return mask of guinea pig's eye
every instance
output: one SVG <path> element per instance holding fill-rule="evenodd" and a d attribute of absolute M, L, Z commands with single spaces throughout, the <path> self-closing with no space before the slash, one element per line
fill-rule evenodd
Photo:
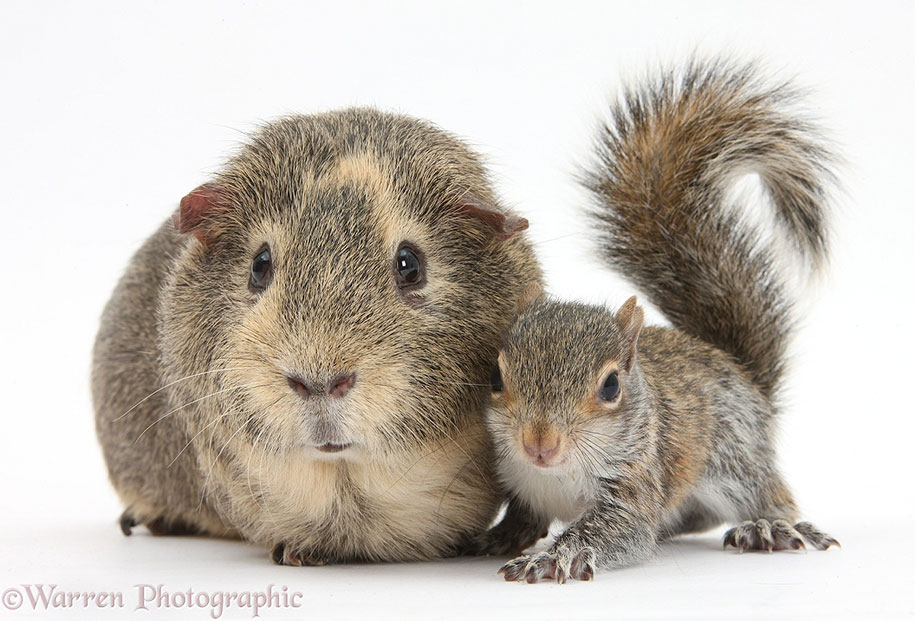
<path fill-rule="evenodd" d="M 491 386 L 492 392 L 500 393 L 504 391 L 504 386 L 499 365 L 496 364 L 492 367 L 490 381 L 491 379 Z"/>
<path fill-rule="evenodd" d="M 619 397 L 620 391 L 620 384 L 618 374 L 614 370 L 606 379 L 599 393 L 599 400 L 607 402 L 614 402 Z"/>
<path fill-rule="evenodd" d="M 395 257 L 395 280 L 398 288 L 404 291 L 410 291 L 418 289 L 425 285 L 425 271 L 423 257 L 421 252 L 408 245 L 401 245 L 398 250 Z"/>
<path fill-rule="evenodd" d="M 249 289 L 253 292 L 260 292 L 265 290 L 269 285 L 272 280 L 273 274 L 272 259 L 269 246 L 264 244 L 255 255 L 251 263 L 249 283 Z"/>

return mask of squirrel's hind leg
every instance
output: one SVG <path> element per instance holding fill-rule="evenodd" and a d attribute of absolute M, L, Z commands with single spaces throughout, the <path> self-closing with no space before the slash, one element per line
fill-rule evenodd
<path fill-rule="evenodd" d="M 824 550 L 833 545 L 839 545 L 837 540 L 818 529 L 808 522 L 800 522 L 793 526 L 787 520 L 773 520 L 759 519 L 755 521 L 747 520 L 725 532 L 723 543 L 724 548 L 733 547 L 740 552 L 753 550 L 757 551 L 806 550 L 805 540 L 819 550 Z"/>
<path fill-rule="evenodd" d="M 818 550 L 825 550 L 834 545 L 840 546 L 837 540 L 808 522 L 797 522 L 791 525 L 797 518 L 797 506 L 789 489 L 778 472 L 773 469 L 769 471 L 764 479 L 765 484 L 755 491 L 750 500 L 737 511 L 739 515 L 758 519 L 744 521 L 726 532 L 723 541 L 724 548 L 733 547 L 740 552 L 751 550 L 773 551 L 806 549 L 808 543 Z"/>

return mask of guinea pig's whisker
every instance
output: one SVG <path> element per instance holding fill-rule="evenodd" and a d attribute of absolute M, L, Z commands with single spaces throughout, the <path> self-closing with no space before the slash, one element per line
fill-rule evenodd
<path fill-rule="evenodd" d="M 443 503 L 445 497 L 451 489 L 464 470 L 474 461 L 469 457 L 465 462 L 452 478 L 449 484 L 443 492 L 441 496 L 435 513 L 440 514 L 441 507 Z"/>
<path fill-rule="evenodd" d="M 239 425 L 238 429 L 225 441 L 213 460 L 214 462 L 218 462 L 222 454 L 231 442 L 244 428 L 248 420 L 250 420 L 253 415 L 249 415 L 249 417 Z M 203 491 L 206 491 L 213 469 L 209 467 L 203 487 Z M 201 498 L 201 503 L 203 499 Z"/>
<path fill-rule="evenodd" d="M 269 512 L 266 502 L 260 501 L 254 491 L 252 486 L 251 473 L 251 460 L 257 450 L 258 445 L 262 437 L 267 430 L 267 426 L 263 426 L 252 444 L 252 450 L 249 455 L 246 464 L 246 472 L 247 486 L 252 499 L 263 511 Z M 260 449 L 260 458 L 258 468 L 259 477 L 258 486 L 262 491 L 262 478 L 260 474 L 263 464 L 263 459 L 266 453 L 266 444 Z"/>
<path fill-rule="evenodd" d="M 481 479 L 490 489 L 494 489 L 490 479 L 492 478 L 488 474 L 481 469 L 474 458 L 462 447 L 460 443 L 456 443 L 456 445 L 461 452 L 467 457 L 471 464 L 481 477 Z M 449 485 L 450 490 L 451 485 Z"/>
<path fill-rule="evenodd" d="M 425 459 L 437 453 L 443 453 L 433 464 L 437 464 L 444 456 L 444 452 L 448 445 L 453 444 L 466 455 L 467 454 L 457 442 L 457 437 L 466 438 L 478 438 L 482 436 L 482 433 L 469 434 L 462 434 L 455 428 L 453 429 L 454 433 L 449 433 L 449 429 L 444 427 L 435 420 L 429 419 L 428 424 L 434 428 L 443 438 L 448 440 L 448 443 L 443 443 L 439 440 L 436 448 L 415 460 L 409 467 L 404 470 L 398 478 L 385 489 L 385 492 L 389 492 L 397 485 L 406 478 L 407 474 L 418 464 Z M 411 431 L 411 437 L 414 443 L 420 444 L 421 440 L 415 433 Z"/>
<path fill-rule="evenodd" d="M 258 385 L 238 386 L 233 386 L 212 392 L 208 394 L 185 403 L 170 410 L 147 426 L 137 437 L 134 442 L 138 442 L 147 431 L 160 422 L 169 416 L 191 405 L 224 393 L 242 389 L 242 390 L 266 387 L 271 384 L 256 384 Z"/>
<path fill-rule="evenodd" d="M 170 410 L 145 428 L 137 437 L 134 442 L 138 442 L 147 431 L 160 422 L 169 416 L 191 405 L 220 394 L 234 390 L 234 388 L 226 388 L 221 390 L 213 392 L 178 406 Z"/>
<path fill-rule="evenodd" d="M 531 244 L 533 246 L 537 246 L 565 239 L 572 237 L 580 237 L 580 233 L 571 233 L 543 240 L 538 241 Z"/>
<path fill-rule="evenodd" d="M 268 446 L 275 443 L 273 438 L 274 432 L 271 431 L 262 445 L 258 466 L 258 486 L 261 491 L 263 497 L 264 486 L 263 481 L 264 476 L 263 463 L 266 456 Z M 264 499 L 262 506 L 268 517 L 271 521 L 271 523 L 276 524 L 277 520 L 273 512 L 270 508 L 269 503 Z M 279 438 L 274 439 L 278 442 Z"/>
<path fill-rule="evenodd" d="M 142 356 L 146 356 L 153 357 L 158 356 L 158 352 L 153 351 L 139 350 L 128 351 L 124 351 L 108 354 L 105 358 L 106 361 L 118 361 L 124 358 L 128 358 Z"/>
<path fill-rule="evenodd" d="M 456 438 L 448 438 L 449 442 L 448 443 L 443 443 L 439 442 L 437 447 L 431 451 L 421 456 L 416 460 L 406 469 L 402 473 L 394 482 L 385 489 L 385 493 L 389 492 L 406 477 L 409 472 L 418 464 L 425 459 L 439 453 L 444 453 L 446 446 L 448 444 L 456 444 Z M 443 454 L 433 463 L 433 465 L 437 464 L 444 456 Z"/>
<path fill-rule="evenodd" d="M 193 442 L 196 438 L 209 428 L 228 416 L 233 415 L 232 410 L 217 417 L 212 421 L 200 429 L 182 448 L 175 456 L 168 465 L 167 468 L 170 468 L 177 460 L 180 456 Z"/>
<path fill-rule="evenodd" d="M 146 401 L 162 391 L 179 383 L 195 378 L 214 373 L 236 370 L 241 370 L 255 368 L 250 366 L 244 366 L 240 367 L 234 367 L 213 369 L 189 375 L 170 382 L 164 385 L 152 392 L 132 406 L 123 414 L 111 420 L 117 421 L 123 418 Z"/>
<path fill-rule="evenodd" d="M 487 383 L 485 384 L 479 383 L 461 382 L 451 381 L 442 381 L 438 384 L 447 385 L 460 385 L 467 386 L 480 387 L 491 388 L 491 384 Z"/>

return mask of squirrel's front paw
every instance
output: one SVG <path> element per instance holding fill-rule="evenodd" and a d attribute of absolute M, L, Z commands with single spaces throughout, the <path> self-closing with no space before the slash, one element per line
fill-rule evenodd
<path fill-rule="evenodd" d="M 306 566 L 319 566 L 327 564 L 325 560 L 316 557 L 306 552 L 294 550 L 290 547 L 282 543 L 277 545 L 272 549 L 271 557 L 275 564 L 299 567 Z"/>
<path fill-rule="evenodd" d="M 786 520 L 775 520 L 770 522 L 764 519 L 754 521 L 745 521 L 725 533 L 723 544 L 725 548 L 734 547 L 740 552 L 751 550 L 764 550 L 769 552 L 783 550 L 797 550 L 806 549 L 805 540 L 819 550 L 825 550 L 834 545 L 840 545 L 836 539 L 819 530 L 812 524 L 808 522 L 800 522 L 792 526 Z"/>
<path fill-rule="evenodd" d="M 594 550 L 588 546 L 576 551 L 560 550 L 554 549 L 536 554 L 521 556 L 507 563 L 498 571 L 504 575 L 506 581 L 525 581 L 529 583 L 536 583 L 542 579 L 555 580 L 562 585 L 569 578 L 586 581 L 593 579 L 596 564 Z"/>

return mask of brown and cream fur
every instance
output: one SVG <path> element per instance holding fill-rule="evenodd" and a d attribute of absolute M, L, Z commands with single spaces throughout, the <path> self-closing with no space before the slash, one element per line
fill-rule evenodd
<path fill-rule="evenodd" d="M 138 523 L 157 533 L 194 532 L 241 537 L 273 548 L 275 561 L 288 564 L 422 559 L 458 553 L 490 523 L 504 498 L 495 481 L 482 415 L 491 367 L 525 290 L 539 287 L 541 273 L 522 231 L 526 223 L 498 204 L 479 159 L 454 137 L 424 122 L 368 109 L 352 109 L 310 116 L 290 116 L 263 127 L 214 178 L 182 201 L 182 209 L 138 250 L 104 312 L 94 352 L 92 382 L 97 430 L 112 481 L 126 507 L 121 523 L 126 533 Z M 406 240 L 424 256 L 426 284 L 416 295 L 402 296 L 393 282 L 395 251 Z M 355 372 L 355 383 L 343 399 L 304 399 L 291 388 L 289 377 L 307 377 L 324 383 L 340 371 Z M 256 296 L 248 286 L 252 257 L 267 243 L 273 256 L 273 283 Z M 350 445 L 343 452 L 327 453 L 314 448 L 327 442 Z"/>
<path fill-rule="evenodd" d="M 740 174 L 757 173 L 768 193 L 782 230 L 815 266 L 825 263 L 829 155 L 812 127 L 790 111 L 795 91 L 786 85 L 766 86 L 755 67 L 740 67 L 720 61 L 695 63 L 625 92 L 600 137 L 599 163 L 586 181 L 599 203 L 592 213 L 600 232 L 603 257 L 646 293 L 674 327 L 643 327 L 643 313 L 633 297 L 616 312 L 600 307 L 541 299 L 527 309 L 511 330 L 498 360 L 502 381 L 489 409 L 488 422 L 496 446 L 500 479 L 520 502 L 543 522 L 558 518 L 570 524 L 546 552 L 517 558 L 501 568 L 507 580 L 590 579 L 596 569 L 625 566 L 653 555 L 659 539 L 729 523 L 740 524 L 726 534 L 725 544 L 742 549 L 793 549 L 809 543 L 822 550 L 836 541 L 807 522 L 797 523 L 796 503 L 775 464 L 775 398 L 784 374 L 785 352 L 792 325 L 789 293 L 777 270 L 775 253 L 739 210 L 726 207 L 727 192 Z"/>

